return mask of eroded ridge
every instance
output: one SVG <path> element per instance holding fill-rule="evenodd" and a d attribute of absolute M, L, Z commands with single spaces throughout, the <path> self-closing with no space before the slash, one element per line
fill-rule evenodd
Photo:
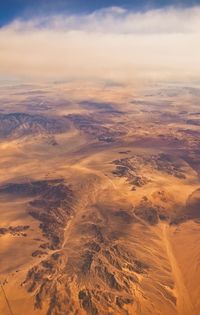
<path fill-rule="evenodd" d="M 32 199 L 28 202 L 27 209 L 28 213 L 34 218 L 40 222 L 40 227 L 49 242 L 40 246 L 42 246 L 42 248 L 57 249 L 61 247 L 63 242 L 64 234 L 64 228 L 73 213 L 73 194 L 70 188 L 66 185 L 62 179 L 56 179 L 54 180 L 46 180 L 34 181 L 19 183 L 9 183 L 1 187 L 0 188 L 0 193 L 5 194 L 11 194 L 17 198 L 23 197 L 27 197 Z"/>

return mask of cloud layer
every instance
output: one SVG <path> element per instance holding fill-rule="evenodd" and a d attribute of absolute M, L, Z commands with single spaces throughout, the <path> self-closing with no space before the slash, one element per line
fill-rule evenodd
<path fill-rule="evenodd" d="M 187 80 L 200 79 L 200 63 L 199 59 L 200 53 L 200 7 L 196 7 L 184 9 L 172 8 L 148 11 L 141 13 L 130 12 L 118 7 L 103 9 L 87 15 L 60 15 L 48 17 L 41 16 L 26 20 L 16 20 L 12 23 L 0 29 L 0 62 L 1 76 L 10 76 L 31 79 L 40 79 L 45 80 L 49 79 L 108 80 L 119 82 L 133 82 L 139 80 Z"/>

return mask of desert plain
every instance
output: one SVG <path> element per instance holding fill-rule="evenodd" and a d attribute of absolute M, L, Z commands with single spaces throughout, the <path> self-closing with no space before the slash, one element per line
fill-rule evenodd
<path fill-rule="evenodd" d="M 181 84 L 158 84 L 136 88 L 107 84 L 77 84 L 56 82 L 52 84 L 8 84 L 1 87 L 0 100 L 0 279 L 0 315 L 117 315 L 200 315 L 200 132 L 199 85 Z"/>

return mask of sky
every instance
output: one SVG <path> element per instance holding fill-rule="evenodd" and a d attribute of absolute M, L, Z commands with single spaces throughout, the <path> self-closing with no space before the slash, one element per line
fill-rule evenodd
<path fill-rule="evenodd" d="M 199 3 L 200 1 L 196 0 L 150 0 L 148 1 L 140 0 L 78 0 L 16 0 L 0 0 L 0 26 L 1 26 L 16 18 L 20 16 L 26 17 L 30 17 L 30 15 L 42 14 L 44 12 L 50 14 L 58 14 L 62 12 L 71 13 L 87 13 L 104 8 L 115 6 L 122 7 L 131 10 L 145 10 L 149 8 L 160 8 L 172 5 L 181 6 L 191 6 Z"/>
<path fill-rule="evenodd" d="M 110 81 L 118 83 L 130 83 L 138 81 L 187 81 L 200 79 L 200 63 L 199 59 L 200 51 L 200 1 L 172 1 L 168 0 L 148 1 L 90 0 L 10 0 L 4 1 L 0 0 L 0 78 L 20 78 L 26 80 L 97 80 Z"/>

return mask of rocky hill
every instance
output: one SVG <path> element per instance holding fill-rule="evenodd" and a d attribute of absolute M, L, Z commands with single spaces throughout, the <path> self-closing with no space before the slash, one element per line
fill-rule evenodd
<path fill-rule="evenodd" d="M 32 135 L 43 134 L 54 134 L 61 133 L 67 131 L 69 127 L 67 122 L 65 119 L 58 117 L 51 117 L 38 115 L 34 115 L 25 113 L 15 112 L 17 113 L 0 114 L 0 138 L 9 138 L 7 137 L 15 138 Z"/>

